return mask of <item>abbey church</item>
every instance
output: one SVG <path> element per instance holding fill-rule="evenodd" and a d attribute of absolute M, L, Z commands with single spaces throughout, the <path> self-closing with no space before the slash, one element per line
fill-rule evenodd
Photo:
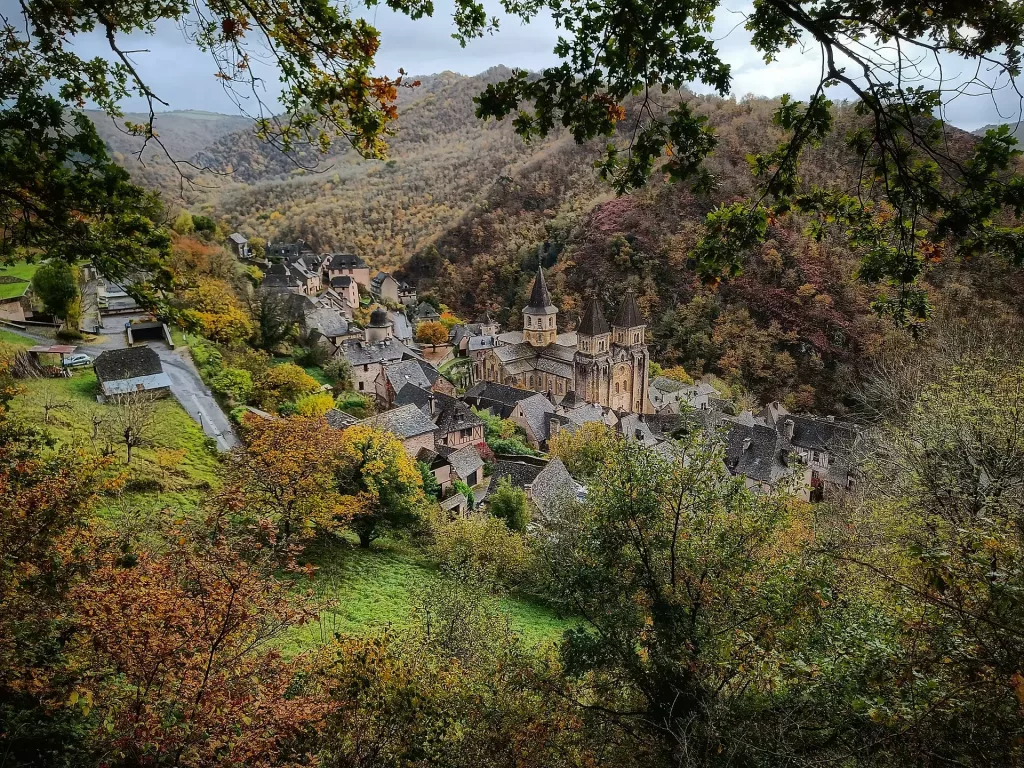
<path fill-rule="evenodd" d="M 523 330 L 503 333 L 497 336 L 495 346 L 486 352 L 483 362 L 482 378 L 489 381 L 516 386 L 545 393 L 557 404 L 571 393 L 577 399 L 631 413 L 652 413 L 653 409 L 648 398 L 649 354 L 645 339 L 646 324 L 637 305 L 634 293 L 627 290 L 611 325 L 607 321 L 597 297 L 591 298 L 585 307 L 579 327 L 575 331 L 558 333 L 558 309 L 553 304 L 542 271 L 538 269 L 528 305 L 523 310 Z"/>

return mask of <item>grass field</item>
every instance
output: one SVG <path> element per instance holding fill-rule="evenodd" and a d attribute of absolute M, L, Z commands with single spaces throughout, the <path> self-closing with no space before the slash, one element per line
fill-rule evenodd
<path fill-rule="evenodd" d="M 24 347 L 29 347 L 34 346 L 36 342 L 28 338 L 0 328 L 0 343 Z"/>
<path fill-rule="evenodd" d="M 155 404 L 155 416 L 150 445 L 135 450 L 131 466 L 125 467 L 135 487 L 148 483 L 152 487 L 127 493 L 120 501 L 147 512 L 169 507 L 186 511 L 193 508 L 217 481 L 218 460 L 199 427 L 173 398 L 163 398 Z M 77 371 L 71 379 L 37 379 L 19 382 L 24 390 L 11 402 L 11 410 L 33 424 L 44 426 L 58 441 L 100 452 L 107 442 L 102 435 L 93 442 L 91 415 L 108 416 L 114 406 L 97 404 L 98 383 L 91 369 Z M 51 410 L 49 424 L 44 424 L 44 404 L 60 403 L 63 407 Z M 114 453 L 120 465 L 124 466 L 125 448 L 114 444 Z M 175 458 L 172 451 L 184 451 L 180 459 L 168 466 L 168 460 Z M 98 513 L 102 516 L 107 508 L 102 506 Z"/>
<path fill-rule="evenodd" d="M 21 296 L 25 293 L 34 274 L 40 265 L 36 263 L 31 264 L 21 261 L 9 266 L 0 265 L 0 277 L 14 277 L 27 282 L 0 282 L 0 299 L 7 299 Z"/>
<path fill-rule="evenodd" d="M 345 541 L 316 553 L 311 560 L 319 567 L 313 579 L 304 581 L 301 586 L 314 592 L 318 598 L 332 600 L 333 606 L 321 614 L 320 620 L 296 629 L 288 639 L 287 648 L 295 652 L 315 645 L 334 633 L 363 634 L 388 626 L 399 628 L 410 626 L 421 592 L 444 577 L 430 559 L 410 545 L 386 540 L 374 542 L 371 550 L 362 549 L 354 542 Z M 547 607 L 523 600 L 503 599 L 500 604 L 510 623 L 528 645 L 538 647 L 557 641 L 563 630 L 573 626 L 573 622 L 558 616 Z"/>

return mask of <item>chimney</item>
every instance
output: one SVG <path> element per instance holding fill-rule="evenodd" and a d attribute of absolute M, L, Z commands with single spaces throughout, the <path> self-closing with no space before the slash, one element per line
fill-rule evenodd
<path fill-rule="evenodd" d="M 786 437 L 788 440 L 792 440 L 794 436 L 795 422 L 791 419 L 786 419 L 784 422 L 784 428 Z"/>
<path fill-rule="evenodd" d="M 635 428 L 634 433 L 635 439 L 640 442 L 643 442 L 644 438 L 644 434 L 641 428 Z"/>
<path fill-rule="evenodd" d="M 750 449 L 752 442 L 751 438 L 744 438 L 742 450 L 745 452 Z"/>
<path fill-rule="evenodd" d="M 428 396 L 429 411 L 431 416 L 436 415 L 436 397 L 432 394 Z"/>

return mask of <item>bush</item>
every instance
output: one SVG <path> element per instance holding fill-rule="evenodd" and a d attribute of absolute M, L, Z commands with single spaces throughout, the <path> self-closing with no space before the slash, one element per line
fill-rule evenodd
<path fill-rule="evenodd" d="M 335 402 L 335 407 L 342 411 L 360 419 L 368 417 L 374 414 L 373 401 L 369 398 L 356 392 L 349 391 L 340 393 Z"/>
<path fill-rule="evenodd" d="M 84 338 L 82 333 L 76 328 L 66 326 L 59 329 L 55 334 L 56 339 L 62 341 L 79 341 Z"/>
<path fill-rule="evenodd" d="M 524 532 L 529 522 L 530 516 L 526 494 L 522 489 L 512 486 L 508 478 L 504 477 L 500 481 L 497 489 L 490 497 L 488 503 L 488 509 L 491 515 L 504 521 L 506 526 L 513 531 Z"/>
<path fill-rule="evenodd" d="M 236 368 L 224 367 L 212 376 L 209 383 L 212 390 L 217 394 L 227 398 L 237 403 L 247 403 L 254 391 L 254 384 L 251 374 L 245 370 Z"/>
<path fill-rule="evenodd" d="M 334 399 L 329 393 L 319 392 L 301 396 L 295 400 L 296 411 L 300 415 L 308 417 L 318 417 L 323 415 L 334 407 Z"/>
<path fill-rule="evenodd" d="M 351 390 L 353 385 L 351 364 L 343 355 L 338 355 L 323 365 L 324 374 L 335 384 L 336 388 L 346 390 Z"/>
<path fill-rule="evenodd" d="M 522 588 L 532 574 L 533 556 L 524 537 L 510 530 L 502 521 L 495 518 L 477 514 L 467 518 L 459 518 L 449 521 L 438 519 L 432 529 L 432 553 L 438 560 L 442 569 L 460 580 L 481 582 L 493 590 L 513 591 Z"/>
<path fill-rule="evenodd" d="M 294 358 L 297 364 L 304 367 L 321 367 L 328 361 L 329 355 L 329 350 L 324 346 L 317 343 L 307 347 L 303 347 L 301 351 Z"/>
<path fill-rule="evenodd" d="M 283 417 L 287 417 L 297 415 L 298 411 L 295 403 L 289 401 L 281 404 L 278 408 L 278 414 Z"/>
<path fill-rule="evenodd" d="M 134 477 L 127 480 L 124 486 L 124 490 L 128 492 L 143 493 L 152 493 L 164 491 L 163 485 L 161 481 L 155 478 L 149 477 Z"/>
<path fill-rule="evenodd" d="M 205 371 L 208 369 L 219 369 L 223 363 L 223 356 L 216 346 L 206 340 L 196 339 L 190 343 L 190 351 L 194 362 L 201 371 Z"/>
<path fill-rule="evenodd" d="M 302 395 L 318 391 L 320 387 L 319 383 L 305 372 L 301 367 L 291 363 L 286 363 L 278 366 L 271 367 L 259 383 L 258 398 L 264 409 L 272 409 L 275 405 L 294 400 Z"/>

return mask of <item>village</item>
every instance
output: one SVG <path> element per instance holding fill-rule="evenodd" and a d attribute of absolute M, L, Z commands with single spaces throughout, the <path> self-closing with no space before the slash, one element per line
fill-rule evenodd
<path fill-rule="evenodd" d="M 520 330 L 504 330 L 489 316 L 451 325 L 440 339 L 420 332 L 425 325 L 438 327 L 439 307 L 418 297 L 416 288 L 383 271 L 374 274 L 359 256 L 349 253 L 314 253 L 299 243 L 267 245 L 262 290 L 284 295 L 295 321 L 334 357 L 343 357 L 351 365 L 353 390 L 372 399 L 378 412 L 364 420 L 398 436 L 410 456 L 430 467 L 441 489 L 442 507 L 455 515 L 484 502 L 504 477 L 522 490 L 542 514 L 560 499 L 586 493 L 559 460 L 544 457 L 551 440 L 563 431 L 573 432 L 590 423 L 604 425 L 625 438 L 670 456 L 677 448 L 674 439 L 698 429 L 723 441 L 725 469 L 756 491 L 784 486 L 809 503 L 853 487 L 857 428 L 830 417 L 791 413 L 777 401 L 756 410 L 740 410 L 706 381 L 686 382 L 650 373 L 653 362 L 646 342 L 647 325 L 632 293 L 626 290 L 610 324 L 597 297 L 589 299 L 576 329 L 562 328 L 541 268 L 536 272 Z M 493 453 L 485 443 L 485 419 L 489 416 L 515 423 L 536 455 Z M 342 429 L 361 421 L 335 408 L 326 415 L 329 425 Z M 240 260 L 252 260 L 245 237 L 235 232 L 228 243 Z M 359 308 L 370 310 L 363 328 L 355 320 Z M 469 496 L 453 491 L 456 482 L 474 489 Z"/>

